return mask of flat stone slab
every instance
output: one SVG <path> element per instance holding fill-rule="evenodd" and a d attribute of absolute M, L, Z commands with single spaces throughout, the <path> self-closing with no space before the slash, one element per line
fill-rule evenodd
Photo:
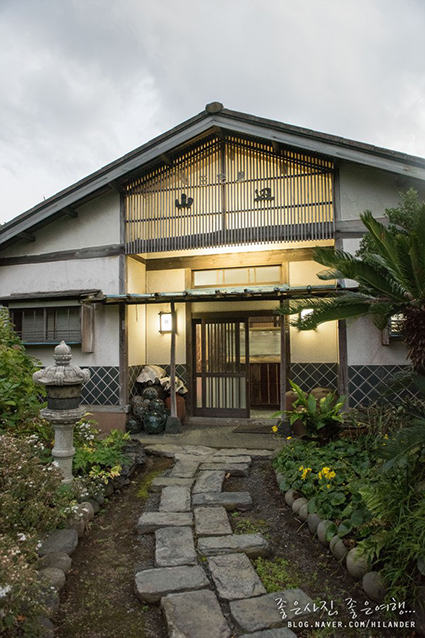
<path fill-rule="evenodd" d="M 212 591 L 204 590 L 195 592 L 171 594 L 161 599 L 161 605 L 165 615 L 169 638 L 230 638 L 232 634 L 215 595 Z"/>
<path fill-rule="evenodd" d="M 272 458 L 272 450 L 251 450 L 243 448 L 223 448 L 214 453 L 213 458 L 225 457 L 244 456 L 248 456 L 254 459 L 262 460 L 267 460 Z"/>
<path fill-rule="evenodd" d="M 145 570 L 136 574 L 135 579 L 135 594 L 142 602 L 153 603 L 157 602 L 164 596 L 172 592 L 185 592 L 205 588 L 209 586 L 209 582 L 201 566 L 179 566 L 181 567 L 159 568 Z"/>
<path fill-rule="evenodd" d="M 176 454 L 187 454 L 195 456 L 207 456 L 215 452 L 214 448 L 203 446 L 186 445 L 166 444 L 152 444 L 144 447 L 144 451 L 148 454 L 153 455 L 174 458 Z"/>
<path fill-rule="evenodd" d="M 145 512 L 140 517 L 136 526 L 137 532 L 140 534 L 151 533 L 156 531 L 157 529 L 167 527 L 182 527 L 193 526 L 193 514 L 188 512 Z"/>
<path fill-rule="evenodd" d="M 212 557 L 208 559 L 208 566 L 215 584 L 219 598 L 223 600 L 232 600 L 255 597 L 267 593 L 262 583 L 248 557 L 244 554 L 238 553 Z"/>
<path fill-rule="evenodd" d="M 248 492 L 221 492 L 219 493 L 202 493 L 193 495 L 192 502 L 194 506 L 222 506 L 229 511 L 237 509 L 243 511 L 252 509 L 253 505 L 252 498 Z"/>
<path fill-rule="evenodd" d="M 207 470 L 200 472 L 193 488 L 192 494 L 214 492 L 221 492 L 225 476 L 225 470 L 211 471 Z"/>
<path fill-rule="evenodd" d="M 264 557 L 269 554 L 269 544 L 265 537 L 259 532 L 254 534 L 232 534 L 225 536 L 221 536 L 203 537 L 198 540 L 198 550 L 202 555 L 207 556 L 220 555 L 238 553 L 244 553 L 251 558 Z"/>
<path fill-rule="evenodd" d="M 253 462 L 251 456 L 247 455 L 232 455 L 228 456 L 222 455 L 217 456 L 216 454 L 209 458 L 209 462 L 228 464 L 249 465 Z"/>
<path fill-rule="evenodd" d="M 160 501 L 159 508 L 159 512 L 187 512 L 191 511 L 191 496 L 189 487 L 179 486 L 168 486 L 163 488 Z"/>
<path fill-rule="evenodd" d="M 181 461 L 177 461 L 175 465 L 171 471 L 169 476 L 179 478 L 193 478 L 195 475 L 198 469 L 200 461 L 193 461 L 189 462 Z"/>
<path fill-rule="evenodd" d="M 231 462 L 218 462 L 208 461 L 200 465 L 200 470 L 205 471 L 209 470 L 218 471 L 223 471 L 228 474 L 232 476 L 236 476 L 247 477 L 249 474 L 249 464 L 235 464 Z"/>
<path fill-rule="evenodd" d="M 173 486 L 179 486 L 191 488 L 194 482 L 194 478 L 187 478 L 165 477 L 162 476 L 154 478 L 152 482 L 149 487 L 149 491 L 154 492 L 161 492 L 164 487 Z"/>
<path fill-rule="evenodd" d="M 228 519 L 227 513 L 224 507 L 220 506 L 216 507 L 194 507 L 195 527 L 196 536 L 211 536 L 232 535 L 232 529 Z"/>
<path fill-rule="evenodd" d="M 286 627 L 271 629 L 243 635 L 239 638 L 297 638 L 296 634 L 292 631 Z"/>
<path fill-rule="evenodd" d="M 233 619 L 243 631 L 250 633 L 260 630 L 284 626 L 288 620 L 296 619 L 301 619 L 311 614 L 311 610 L 313 606 L 313 602 L 301 589 L 292 589 L 273 593 L 262 596 L 230 602 L 230 612 Z M 287 618 L 283 619 L 278 609 L 279 599 L 287 603 L 283 605 Z M 309 603 L 310 611 L 306 613 L 304 609 Z M 302 609 L 301 613 L 296 614 L 294 610 Z"/>
<path fill-rule="evenodd" d="M 196 565 L 198 561 L 194 543 L 192 527 L 169 527 L 156 530 L 155 535 L 156 548 L 155 551 L 155 562 L 158 567 L 171 567 L 183 565 Z"/>
<path fill-rule="evenodd" d="M 39 554 L 41 557 L 48 554 L 58 552 L 67 554 L 68 556 L 72 554 L 78 545 L 78 532 L 74 529 L 60 529 L 53 532 L 48 538 L 44 540 L 40 549 L 39 550 Z"/>

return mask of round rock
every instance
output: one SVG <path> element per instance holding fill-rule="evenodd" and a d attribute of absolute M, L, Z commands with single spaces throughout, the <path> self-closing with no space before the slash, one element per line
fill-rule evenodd
<path fill-rule="evenodd" d="M 338 560 L 342 560 L 348 553 L 348 549 L 344 543 L 342 539 L 335 535 L 331 540 L 329 544 L 330 549 L 332 553 Z"/>
<path fill-rule="evenodd" d="M 276 480 L 278 485 L 280 486 L 281 483 L 285 480 L 285 476 L 282 474 L 278 472 L 276 474 Z"/>
<path fill-rule="evenodd" d="M 327 547 L 329 545 L 329 541 L 326 538 L 327 531 L 329 527 L 333 524 L 332 521 L 326 520 L 322 520 L 319 524 L 317 528 L 317 535 L 319 542 L 323 545 Z"/>
<path fill-rule="evenodd" d="M 376 602 L 380 603 L 385 599 L 386 592 L 383 579 L 380 573 L 375 571 L 367 572 L 363 577 L 362 582 L 362 586 L 367 596 L 372 600 Z"/>
<path fill-rule="evenodd" d="M 346 559 L 346 563 L 347 569 L 350 574 L 354 579 L 358 580 L 362 578 L 368 572 L 369 566 L 366 558 L 362 555 L 361 550 L 357 547 L 355 547 L 347 553 Z"/>
<path fill-rule="evenodd" d="M 72 518 L 67 520 L 66 524 L 66 528 L 70 530 L 74 530 L 77 532 L 78 538 L 81 538 L 84 534 L 86 525 L 84 519 L 82 518 Z"/>
<path fill-rule="evenodd" d="M 39 552 L 40 556 L 55 552 L 65 553 L 71 555 L 78 545 L 78 533 L 73 529 L 61 529 L 54 532 L 43 542 Z"/>
<path fill-rule="evenodd" d="M 307 522 L 310 533 L 314 535 L 315 534 L 317 533 L 317 529 L 319 524 L 320 524 L 321 520 L 317 514 L 313 513 L 314 514 L 309 514 L 308 517 Z"/>
<path fill-rule="evenodd" d="M 105 486 L 104 491 L 104 493 L 105 497 L 109 498 L 113 493 L 114 492 L 114 488 L 111 482 L 110 482 Z"/>
<path fill-rule="evenodd" d="M 309 515 L 308 508 L 308 503 L 304 503 L 300 508 L 298 512 L 298 518 L 302 521 L 304 522 L 307 521 Z"/>
<path fill-rule="evenodd" d="M 100 510 L 100 505 L 97 501 L 93 499 L 89 499 L 88 502 L 89 503 L 90 503 L 93 509 L 95 516 Z"/>
<path fill-rule="evenodd" d="M 292 505 L 292 510 L 295 515 L 298 515 L 300 509 L 303 505 L 307 505 L 307 499 L 303 497 L 302 497 L 295 499 Z"/>
<path fill-rule="evenodd" d="M 53 567 L 43 569 L 39 570 L 39 577 L 46 585 L 54 587 L 58 592 L 65 585 L 66 579 L 64 572 L 60 569 Z"/>
<path fill-rule="evenodd" d="M 49 554 L 48 554 L 38 560 L 36 568 L 40 570 L 48 568 L 56 568 L 62 570 L 66 575 L 71 568 L 72 564 L 72 560 L 67 554 L 59 552 L 54 552 Z"/>
<path fill-rule="evenodd" d="M 285 501 L 288 506 L 291 507 L 296 499 L 296 493 L 292 488 L 285 493 Z"/>
<path fill-rule="evenodd" d="M 90 502 L 86 501 L 79 504 L 77 510 L 81 515 L 83 519 L 86 523 L 94 519 L 94 515 L 95 515 L 93 506 Z"/>
<path fill-rule="evenodd" d="M 39 616 L 36 619 L 37 624 L 40 626 L 41 636 L 41 638 L 54 638 L 54 626 L 52 622 L 46 617 Z"/>

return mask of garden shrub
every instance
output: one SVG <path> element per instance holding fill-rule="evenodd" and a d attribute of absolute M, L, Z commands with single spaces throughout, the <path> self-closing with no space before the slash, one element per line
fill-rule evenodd
<path fill-rule="evenodd" d="M 38 580 L 34 566 L 40 539 L 59 524 L 63 517 L 67 516 L 71 510 L 68 492 L 61 487 L 62 476 L 55 466 L 42 463 L 38 455 L 39 443 L 32 443 L 26 440 L 0 434 L 0 632 L 4 632 L 6 636 L 37 636 L 35 617 L 42 613 Z"/>
<path fill-rule="evenodd" d="M 31 430 L 34 420 L 38 420 L 38 414 L 41 407 L 39 397 L 43 395 L 44 390 L 35 384 L 32 378 L 33 373 L 38 369 L 36 363 L 26 352 L 22 342 L 14 331 L 6 308 L 0 308 L 0 377 L 3 381 L 0 385 L 0 432 L 16 432 L 20 430 Z"/>
<path fill-rule="evenodd" d="M 74 473 L 78 476 L 86 476 L 95 481 L 106 484 L 109 479 L 119 476 L 124 465 L 130 462 L 123 452 L 123 448 L 125 444 L 130 438 L 130 434 L 117 430 L 113 430 L 103 439 L 96 438 L 93 428 L 82 425 L 80 427 L 79 436 L 81 444 L 77 447 L 73 462 Z"/>

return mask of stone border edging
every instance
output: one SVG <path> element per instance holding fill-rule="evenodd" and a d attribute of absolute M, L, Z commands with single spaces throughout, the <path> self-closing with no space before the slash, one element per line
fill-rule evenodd
<path fill-rule="evenodd" d="M 291 489 L 286 491 L 281 490 L 286 504 L 291 508 L 294 516 L 301 520 L 302 524 L 307 523 L 310 534 L 317 537 L 319 541 L 324 547 L 328 547 L 335 558 L 341 563 L 345 558 L 345 566 L 349 574 L 356 580 L 362 580 L 362 587 L 367 596 L 375 602 L 382 603 L 386 593 L 385 587 L 380 572 L 374 571 L 369 571 L 369 565 L 367 561 L 360 553 L 358 545 L 349 550 L 345 545 L 340 537 L 336 535 L 328 542 L 326 536 L 327 528 L 334 522 L 327 520 L 323 520 L 316 514 L 308 513 L 308 500 L 295 490 Z M 282 482 L 285 478 L 278 470 L 274 470 L 279 489 Z"/>
<path fill-rule="evenodd" d="M 95 515 L 99 514 L 106 498 L 130 483 L 130 479 L 137 467 L 145 463 L 146 456 L 140 443 L 136 441 L 130 441 L 124 447 L 124 454 L 132 460 L 128 465 L 124 465 L 121 474 L 107 483 L 103 491 L 94 498 L 79 503 L 75 511 L 77 515 L 67 520 L 64 528 L 59 528 L 50 533 L 44 540 L 39 550 L 39 558 L 35 565 L 44 586 L 42 589 L 43 601 L 46 607 L 47 615 L 39 618 L 39 623 L 45 629 L 41 638 L 54 638 L 54 626 L 51 620 L 59 610 L 60 603 L 59 592 L 66 584 L 66 577 L 72 566 L 71 555 L 78 546 L 79 539 L 83 537 Z"/>

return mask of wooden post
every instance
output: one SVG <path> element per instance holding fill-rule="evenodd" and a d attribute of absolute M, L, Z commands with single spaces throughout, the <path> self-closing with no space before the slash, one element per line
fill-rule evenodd
<path fill-rule="evenodd" d="M 176 326 L 175 305 L 173 301 L 171 304 L 171 336 L 170 359 L 170 407 L 171 417 L 177 417 L 176 394 L 176 375 L 175 371 L 176 353 Z"/>
<path fill-rule="evenodd" d="M 280 408 L 282 411 L 286 410 L 286 396 L 287 374 L 287 339 L 286 322 L 286 318 L 282 313 L 280 316 L 280 326 L 281 328 L 280 333 L 281 337 L 280 344 L 280 356 L 281 360 L 280 365 Z M 283 309 L 283 300 L 280 300 L 280 306 L 281 312 Z"/>

